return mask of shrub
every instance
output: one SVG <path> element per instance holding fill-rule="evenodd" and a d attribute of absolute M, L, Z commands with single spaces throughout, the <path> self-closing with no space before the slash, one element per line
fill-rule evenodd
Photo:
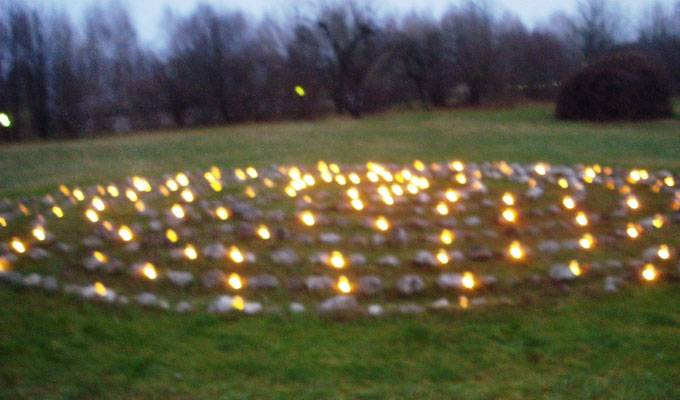
<path fill-rule="evenodd" d="M 660 71 L 655 68 L 641 55 L 633 53 L 611 56 L 578 71 L 565 82 L 558 98 L 556 113 L 558 119 L 606 121 L 619 120 L 642 120 L 668 117 L 672 115 L 669 85 Z"/>

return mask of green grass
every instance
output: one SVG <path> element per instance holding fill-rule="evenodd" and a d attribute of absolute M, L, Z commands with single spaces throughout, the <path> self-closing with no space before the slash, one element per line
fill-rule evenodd
<path fill-rule="evenodd" d="M 680 120 L 676 119 L 657 122 L 614 124 L 608 125 L 559 122 L 553 120 L 551 106 L 531 106 L 509 110 L 415 111 L 376 115 L 360 121 L 336 118 L 325 119 L 316 122 L 252 124 L 223 128 L 198 129 L 180 132 L 157 132 L 129 137 L 123 136 L 68 142 L 8 145 L 0 150 L 0 195 L 9 197 L 53 191 L 61 183 L 69 185 L 106 182 L 137 174 L 156 176 L 185 169 L 206 168 L 214 164 L 222 167 L 267 166 L 273 164 L 311 164 L 321 159 L 333 161 L 364 163 L 368 160 L 404 162 L 419 158 L 425 161 L 439 161 L 457 158 L 471 161 L 490 160 L 534 161 L 541 160 L 559 163 L 601 163 L 624 166 L 643 165 L 648 168 L 679 170 Z"/>
<path fill-rule="evenodd" d="M 651 286 L 632 285 L 614 295 L 605 295 L 598 290 L 586 295 L 546 296 L 513 306 L 497 306 L 445 315 L 427 314 L 416 317 L 393 316 L 380 320 L 362 318 L 338 321 L 309 314 L 303 316 L 269 315 L 254 317 L 216 316 L 199 313 L 183 317 L 135 307 L 120 308 L 78 301 L 63 295 L 49 296 L 0 284 L 0 398 L 63 399 L 69 398 L 182 399 L 326 398 L 509 399 L 671 399 L 680 397 L 680 293 L 677 281 Z M 70 186 L 119 180 L 130 175 L 156 176 L 184 169 L 296 163 L 309 165 L 320 159 L 351 163 L 370 160 L 408 162 L 416 158 L 428 161 L 455 159 L 600 163 L 680 171 L 680 120 L 610 125 L 553 122 L 549 106 L 533 106 L 509 110 L 466 111 L 429 113 L 413 111 L 373 116 L 361 121 L 330 119 L 315 122 L 264 124 L 69 142 L 10 145 L 0 150 L 0 198 L 52 192 L 61 182 Z"/>

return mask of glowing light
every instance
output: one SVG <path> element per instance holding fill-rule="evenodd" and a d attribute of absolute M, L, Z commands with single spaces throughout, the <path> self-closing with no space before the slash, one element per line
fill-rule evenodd
<path fill-rule="evenodd" d="M 311 174 L 305 174 L 303 177 L 303 181 L 305 182 L 307 186 L 311 186 L 315 185 L 316 181 L 315 180 Z"/>
<path fill-rule="evenodd" d="M 297 194 L 296 190 L 292 187 L 291 186 L 287 186 L 284 190 L 286 194 L 290 197 L 295 197 Z"/>
<path fill-rule="evenodd" d="M 633 239 L 634 239 L 638 238 L 640 233 L 637 227 L 633 223 L 629 223 L 627 226 L 626 232 L 629 237 Z"/>
<path fill-rule="evenodd" d="M 402 196 L 404 192 L 401 186 L 397 184 L 393 184 L 390 189 L 391 189 L 392 193 L 397 196 Z"/>
<path fill-rule="evenodd" d="M 364 209 L 364 206 L 362 201 L 358 199 L 355 199 L 351 201 L 351 205 L 355 210 L 360 211 Z"/>
<path fill-rule="evenodd" d="M 176 181 L 172 179 L 168 179 L 166 182 L 166 186 L 170 191 L 174 192 L 178 190 L 179 190 L 179 186 L 177 182 Z"/>
<path fill-rule="evenodd" d="M 459 303 L 460 307 L 464 309 L 468 308 L 469 304 L 469 298 L 468 300 L 467 296 L 460 296 L 459 299 Z"/>
<path fill-rule="evenodd" d="M 230 275 L 228 279 L 228 283 L 233 289 L 238 290 L 242 288 L 243 284 L 242 280 L 238 274 L 234 273 L 230 274 Z"/>
<path fill-rule="evenodd" d="M 189 244 L 187 244 L 184 250 L 184 253 L 186 257 L 190 260 L 195 260 L 199 257 L 197 251 L 193 245 Z"/>
<path fill-rule="evenodd" d="M 343 255 L 338 251 L 333 251 L 331 254 L 330 259 L 330 263 L 333 267 L 338 268 L 343 268 L 345 265 L 345 261 Z"/>
<path fill-rule="evenodd" d="M 343 276 L 342 275 L 339 279 L 338 284 L 337 286 L 340 292 L 345 293 L 350 293 L 351 291 L 351 286 L 347 277 Z"/>
<path fill-rule="evenodd" d="M 448 189 L 445 194 L 446 199 L 450 202 L 454 203 L 458 201 L 459 199 L 459 197 L 458 192 L 452 189 Z"/>
<path fill-rule="evenodd" d="M 97 213 L 94 210 L 88 209 L 85 214 L 86 218 L 92 222 L 95 223 L 99 221 L 99 217 Z"/>
<path fill-rule="evenodd" d="M 539 163 L 535 165 L 534 170 L 538 175 L 543 176 L 546 174 L 549 167 L 546 165 L 542 163 Z"/>
<path fill-rule="evenodd" d="M 52 209 L 53 214 L 58 218 L 62 218 L 64 215 L 63 211 L 60 207 L 56 206 L 55 205 Z"/>
<path fill-rule="evenodd" d="M 155 268 L 153 264 L 147 262 L 142 269 L 142 274 L 151 280 L 155 280 L 157 277 L 157 273 Z"/>
<path fill-rule="evenodd" d="M 194 195 L 190 189 L 184 189 L 181 193 L 181 198 L 182 196 L 183 200 L 189 203 L 193 202 L 194 200 Z"/>
<path fill-rule="evenodd" d="M 105 286 L 101 283 L 99 282 L 95 282 L 94 287 L 94 289 L 97 295 L 101 297 L 102 297 L 106 296 L 107 292 L 107 290 Z"/>
<path fill-rule="evenodd" d="M 379 179 L 378 175 L 374 172 L 373 171 L 369 171 L 368 173 L 367 171 L 367 178 L 370 180 L 368 181 L 374 182 L 372 183 L 378 182 Z"/>
<path fill-rule="evenodd" d="M 412 194 L 414 194 L 418 193 L 418 188 L 415 184 L 411 183 L 410 182 L 407 186 L 407 191 Z"/>
<path fill-rule="evenodd" d="M 128 199 L 133 202 L 137 201 L 138 199 L 138 197 L 135 191 L 131 189 L 127 189 L 125 194 Z"/>
<path fill-rule="evenodd" d="M 79 201 L 83 201 L 85 197 L 83 192 L 79 189 L 77 188 L 73 190 L 73 196 Z"/>
<path fill-rule="evenodd" d="M 109 259 L 108 256 L 107 256 L 101 252 L 97 251 L 96 250 L 93 254 L 93 257 L 100 263 L 104 264 L 108 263 Z"/>
<path fill-rule="evenodd" d="M 581 226 L 587 226 L 589 222 L 587 217 L 585 213 L 581 212 L 579 212 L 575 218 L 576 223 Z"/>
<path fill-rule="evenodd" d="M 92 203 L 91 203 L 94 208 L 99 211 L 103 211 L 105 209 L 105 205 L 102 199 L 96 196 L 92 199 Z"/>
<path fill-rule="evenodd" d="M 390 227 L 390 225 L 388 221 L 384 216 L 380 216 L 380 217 L 376 219 L 375 224 L 376 228 L 381 231 L 387 231 Z"/>
<path fill-rule="evenodd" d="M 663 244 L 664 245 L 660 245 L 657 254 L 660 259 L 667 260 L 671 257 L 671 253 L 669 248 L 667 245 Z"/>
<path fill-rule="evenodd" d="M 0 258 L 0 272 L 4 272 L 9 270 L 10 268 L 10 263 L 5 258 L 1 257 Z"/>
<path fill-rule="evenodd" d="M 219 192 L 223 190 L 223 187 L 221 183 L 217 181 L 209 183 L 211 187 L 215 192 Z"/>
<path fill-rule="evenodd" d="M 638 209 L 640 206 L 639 200 L 634 196 L 629 196 L 626 201 L 626 203 L 628 206 L 630 208 L 634 210 Z"/>
<path fill-rule="evenodd" d="M 119 196 L 119 191 L 117 187 L 113 185 L 109 185 L 107 188 L 107 192 L 114 198 Z"/>
<path fill-rule="evenodd" d="M 178 204 L 174 204 L 171 208 L 171 212 L 176 218 L 181 219 L 185 217 L 185 212 L 182 206 Z"/>
<path fill-rule="evenodd" d="M 271 235 L 268 229 L 265 225 L 260 225 L 257 230 L 257 233 L 262 239 L 267 240 L 271 238 Z"/>
<path fill-rule="evenodd" d="M 13 239 L 10 245 L 14 251 L 20 254 L 23 254 L 26 250 L 26 248 L 24 244 L 17 238 L 13 238 Z"/>
<path fill-rule="evenodd" d="M 237 247 L 233 246 L 230 249 L 229 256 L 232 260 L 233 262 L 237 263 L 241 263 L 244 261 L 244 257 L 240 250 Z"/>
<path fill-rule="evenodd" d="M 0 226 L 5 227 L 7 226 L 7 221 L 4 219 L 6 218 L 0 217 Z"/>
<path fill-rule="evenodd" d="M 656 215 L 655 215 L 652 221 L 653 226 L 657 228 L 662 228 L 664 224 L 664 218 L 662 215 L 658 214 Z"/>
<path fill-rule="evenodd" d="M 123 225 L 119 230 L 118 232 L 120 237 L 123 241 L 128 242 L 132 240 L 133 238 L 133 234 L 131 230 L 127 226 Z"/>
<path fill-rule="evenodd" d="M 446 251 L 444 249 L 440 249 L 437 254 L 436 257 L 438 261 L 442 264 L 447 264 L 449 261 L 450 260 L 448 255 Z"/>
<path fill-rule="evenodd" d="M 558 184 L 561 188 L 566 189 L 569 187 L 568 181 L 564 178 L 560 178 L 558 181 Z"/>
<path fill-rule="evenodd" d="M 513 195 L 510 193 L 506 192 L 503 196 L 502 199 L 503 203 L 504 203 L 509 206 L 511 206 L 515 204 L 515 200 Z"/>
<path fill-rule="evenodd" d="M 218 207 L 215 211 L 216 216 L 221 220 L 226 220 L 229 218 L 230 214 L 228 210 L 224 207 Z"/>
<path fill-rule="evenodd" d="M 184 187 L 188 186 L 190 182 L 188 177 L 183 173 L 180 173 L 176 175 L 175 179 L 180 186 Z"/>
<path fill-rule="evenodd" d="M 467 179 L 464 173 L 457 173 L 455 177 L 456 181 L 460 184 L 465 184 L 467 183 Z"/>
<path fill-rule="evenodd" d="M 463 171 L 464 167 L 464 164 L 460 161 L 456 160 L 450 164 L 450 167 L 452 167 L 452 169 L 458 172 L 459 172 Z"/>
<path fill-rule="evenodd" d="M 38 225 L 32 231 L 33 236 L 39 241 L 43 241 L 46 239 L 46 235 L 45 231 L 43 227 Z"/>
<path fill-rule="evenodd" d="M 421 171 L 421 172 L 425 170 L 425 165 L 422 161 L 418 160 L 413 161 L 413 165 L 416 170 Z"/>
<path fill-rule="evenodd" d="M 178 234 L 172 229 L 168 229 L 166 232 L 166 238 L 172 243 L 174 243 L 178 241 Z"/>
<path fill-rule="evenodd" d="M 140 192 L 147 192 L 151 191 L 151 187 L 149 183 L 146 179 L 138 177 L 133 177 L 133 186 Z"/>
<path fill-rule="evenodd" d="M 572 209 L 575 208 L 575 202 L 572 197 L 568 196 L 565 196 L 562 201 L 563 206 L 568 209 Z"/>
<path fill-rule="evenodd" d="M 517 217 L 516 213 L 513 209 L 509 208 L 508 208 L 503 211 L 502 216 L 504 220 L 511 223 L 516 221 Z"/>
<path fill-rule="evenodd" d="M 514 259 L 518 260 L 524 257 L 524 253 L 525 253 L 523 249 L 518 241 L 513 241 L 515 242 L 512 242 L 509 248 L 509 255 Z"/>
<path fill-rule="evenodd" d="M 9 117 L 6 113 L 0 113 L 0 125 L 5 128 L 9 128 L 11 125 L 11 121 Z"/>
<path fill-rule="evenodd" d="M 240 296 L 236 296 L 232 299 L 231 306 L 239 311 L 243 311 L 245 307 L 245 300 Z"/>
<path fill-rule="evenodd" d="M 652 281 L 656 279 L 658 277 L 658 273 L 655 267 L 651 264 L 647 264 L 643 269 L 641 273 L 642 277 L 646 280 L 648 281 Z"/>
<path fill-rule="evenodd" d="M 594 237 L 590 234 L 586 234 L 580 238 L 579 241 L 580 246 L 584 249 L 590 249 L 594 246 L 595 242 L 595 241 Z"/>
<path fill-rule="evenodd" d="M 254 179 L 258 177 L 258 173 L 256 169 L 253 167 L 249 167 L 246 169 L 246 173 L 249 177 Z"/>
<path fill-rule="evenodd" d="M 313 226 L 315 223 L 315 218 L 313 214 L 309 211 L 305 211 L 300 215 L 300 219 L 302 223 L 308 226 Z"/>
<path fill-rule="evenodd" d="M 447 245 L 451 244 L 455 240 L 455 236 L 453 232 L 447 229 L 443 229 L 440 235 L 441 242 Z"/>
<path fill-rule="evenodd" d="M 572 273 L 576 276 L 580 276 L 582 272 L 579 262 L 576 260 L 571 260 L 569 264 L 569 268 Z"/>
<path fill-rule="evenodd" d="M 362 181 L 361 180 L 358 174 L 354 173 L 351 173 L 348 177 L 350 181 L 354 184 L 358 184 Z"/>
<path fill-rule="evenodd" d="M 336 175 L 335 178 L 335 180 L 339 185 L 344 186 L 347 182 L 345 177 L 343 176 L 345 175 Z"/>
<path fill-rule="evenodd" d="M 244 192 L 246 196 L 250 198 L 254 198 L 256 195 L 256 193 L 254 189 L 250 186 L 247 186 Z"/>
<path fill-rule="evenodd" d="M 294 90 L 298 96 L 303 97 L 307 94 L 306 93 L 305 89 L 301 86 L 297 85 L 299 86 L 295 86 Z"/>
<path fill-rule="evenodd" d="M 469 272 L 465 272 L 462 277 L 461 282 L 464 287 L 468 289 L 473 289 L 475 285 L 475 282 L 473 274 Z"/>
<path fill-rule="evenodd" d="M 669 176 L 664 179 L 664 184 L 669 187 L 674 187 L 675 185 L 675 183 L 674 178 Z"/>

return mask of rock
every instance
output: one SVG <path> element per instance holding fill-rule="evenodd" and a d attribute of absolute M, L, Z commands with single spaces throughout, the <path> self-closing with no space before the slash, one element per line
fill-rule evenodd
<path fill-rule="evenodd" d="M 494 256 L 493 252 L 489 249 L 485 247 L 477 246 L 473 246 L 468 249 L 467 254 L 467 258 L 472 261 L 487 261 L 491 260 Z"/>
<path fill-rule="evenodd" d="M 537 250 L 542 253 L 550 253 L 550 254 L 558 252 L 560 249 L 560 245 L 557 241 L 551 240 L 544 240 L 537 245 Z"/>
<path fill-rule="evenodd" d="M 296 302 L 294 302 L 289 305 L 289 310 L 293 313 L 301 313 L 305 312 L 305 307 L 303 304 Z"/>
<path fill-rule="evenodd" d="M 143 292 L 145 293 L 139 294 L 136 298 L 136 300 L 140 305 L 145 306 L 152 306 L 156 305 L 160 302 L 159 301 L 156 295 L 152 293 L 148 292 Z"/>
<path fill-rule="evenodd" d="M 334 285 L 334 281 L 330 277 L 326 276 L 310 276 L 305 279 L 304 283 L 306 288 L 311 291 L 321 291 L 328 290 L 332 289 Z"/>
<path fill-rule="evenodd" d="M 331 245 L 336 245 L 340 243 L 342 239 L 340 235 L 335 233 L 321 233 L 319 236 L 319 240 L 322 244 Z"/>
<path fill-rule="evenodd" d="M 605 292 L 611 292 L 609 293 L 617 292 L 618 288 L 617 284 L 620 280 L 613 276 L 606 276 L 604 280 L 604 286 L 603 288 Z"/>
<path fill-rule="evenodd" d="M 395 228 L 392 232 L 390 238 L 390 243 L 394 244 L 395 245 L 402 245 L 407 244 L 410 240 L 410 236 L 408 232 L 405 228 Z"/>
<path fill-rule="evenodd" d="M 46 277 L 42 280 L 41 284 L 42 288 L 47 291 L 54 292 L 52 291 L 56 291 L 59 289 L 59 285 L 57 280 L 53 277 Z"/>
<path fill-rule="evenodd" d="M 441 310 L 450 308 L 450 304 L 449 300 L 445 298 L 442 298 L 435 301 L 431 304 L 431 308 L 437 310 Z"/>
<path fill-rule="evenodd" d="M 41 248 L 33 248 L 28 251 L 28 255 L 31 259 L 36 260 L 41 260 L 50 257 L 50 253 L 48 251 Z"/>
<path fill-rule="evenodd" d="M 398 306 L 398 311 L 403 314 L 409 314 L 411 315 L 423 313 L 425 310 L 425 308 L 416 304 L 406 304 Z"/>
<path fill-rule="evenodd" d="M 384 235 L 376 233 L 372 235 L 371 242 L 373 246 L 382 246 L 386 244 L 387 240 Z"/>
<path fill-rule="evenodd" d="M 91 248 L 95 248 L 100 247 L 103 245 L 103 241 L 99 238 L 95 236 L 89 236 L 82 239 L 82 244 L 86 247 Z"/>
<path fill-rule="evenodd" d="M 482 221 L 480 217 L 476 216 L 469 216 L 464 219 L 464 224 L 469 227 L 476 227 L 480 225 Z"/>
<path fill-rule="evenodd" d="M 373 296 L 383 291 L 383 284 L 381 279 L 377 276 L 365 276 L 360 279 L 358 283 L 358 289 L 359 293 L 370 296 Z"/>
<path fill-rule="evenodd" d="M 324 301 L 317 306 L 317 311 L 321 313 L 330 313 L 341 312 L 354 311 L 358 309 L 359 307 L 358 303 L 354 296 L 348 295 L 339 295 Z"/>
<path fill-rule="evenodd" d="M 275 288 L 279 286 L 279 281 L 275 276 L 267 274 L 262 274 L 260 275 L 254 276 L 247 279 L 247 286 L 254 289 L 270 289 Z"/>
<path fill-rule="evenodd" d="M 203 252 L 206 258 L 214 260 L 222 259 L 227 257 L 228 253 L 227 249 L 220 243 L 217 243 L 204 247 Z"/>
<path fill-rule="evenodd" d="M 415 275 L 407 275 L 398 280 L 396 285 L 399 292 L 404 295 L 412 295 L 421 292 L 425 289 L 425 284 L 423 280 L 419 276 Z"/>
<path fill-rule="evenodd" d="M 416 254 L 413 259 L 413 263 L 417 265 L 417 266 L 434 267 L 438 265 L 437 258 L 429 252 L 425 250 L 419 250 Z"/>
<path fill-rule="evenodd" d="M 227 278 L 225 274 L 222 271 L 215 269 L 208 271 L 202 275 L 201 280 L 204 287 L 211 289 L 222 285 Z"/>
<path fill-rule="evenodd" d="M 367 312 L 369 316 L 374 317 L 379 317 L 384 315 L 384 310 L 382 306 L 378 304 L 372 304 L 367 307 Z"/>
<path fill-rule="evenodd" d="M 185 301 L 178 302 L 174 309 L 176 313 L 187 313 L 192 311 L 193 307 L 190 303 Z"/>
<path fill-rule="evenodd" d="M 449 260 L 452 262 L 458 262 L 456 263 L 464 262 L 466 258 L 465 257 L 465 256 L 461 251 L 457 250 L 453 250 L 449 252 L 448 251 Z"/>
<path fill-rule="evenodd" d="M 39 274 L 33 273 L 24 278 L 23 281 L 24 285 L 30 287 L 36 287 L 40 285 L 42 281 L 42 277 Z"/>
<path fill-rule="evenodd" d="M 275 251 L 271 254 L 271 259 L 274 263 L 282 265 L 288 265 L 288 266 L 296 264 L 299 262 L 299 259 L 295 252 L 289 248 L 282 248 Z"/>
<path fill-rule="evenodd" d="M 208 313 L 215 313 L 220 314 L 228 312 L 232 309 L 233 296 L 223 295 L 218 298 L 209 305 L 207 309 Z"/>
<path fill-rule="evenodd" d="M 526 191 L 524 196 L 528 199 L 532 200 L 536 200 L 543 196 L 544 192 L 544 190 L 538 186 L 536 186 Z"/>
<path fill-rule="evenodd" d="M 456 273 L 444 273 L 440 274 L 437 280 L 437 286 L 443 289 L 460 289 L 464 287 L 462 283 L 462 274 Z"/>
<path fill-rule="evenodd" d="M 248 315 L 254 315 L 260 313 L 263 309 L 263 307 L 261 303 L 257 302 L 247 302 L 244 304 L 243 313 L 244 313 Z"/>
<path fill-rule="evenodd" d="M 605 266 L 609 268 L 618 269 L 620 269 L 624 267 L 623 263 L 621 261 L 614 259 L 610 259 L 605 261 Z"/>
<path fill-rule="evenodd" d="M 169 281 L 178 286 L 182 287 L 186 286 L 190 284 L 194 281 L 194 277 L 192 273 L 184 271 L 171 270 L 167 272 L 167 277 Z"/>
<path fill-rule="evenodd" d="M 398 258 L 392 255 L 387 255 L 380 257 L 377 262 L 380 266 L 394 267 L 398 267 L 400 264 L 400 262 Z"/>
<path fill-rule="evenodd" d="M 557 264 L 552 267 L 549 272 L 550 278 L 556 281 L 567 281 L 575 279 L 577 277 L 567 265 L 561 264 Z"/>
<path fill-rule="evenodd" d="M 367 261 L 366 257 L 363 254 L 359 253 L 352 253 L 349 259 L 351 265 L 356 266 L 362 266 L 366 265 Z"/>
<path fill-rule="evenodd" d="M 420 204 L 429 204 L 431 201 L 431 199 L 429 195 L 425 192 L 419 192 L 416 198 L 416 201 Z"/>

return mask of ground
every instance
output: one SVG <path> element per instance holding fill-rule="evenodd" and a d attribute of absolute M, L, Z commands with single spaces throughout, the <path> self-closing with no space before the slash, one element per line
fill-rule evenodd
<path fill-rule="evenodd" d="M 557 296 L 535 301 L 447 315 L 387 318 L 380 320 L 361 318 L 341 321 L 312 315 L 296 316 L 223 317 L 199 314 L 180 316 L 133 307 L 123 309 L 82 302 L 60 295 L 48 296 L 0 286 L 0 397 L 19 398 L 453 398 L 487 399 L 562 398 L 679 398 L 680 294 L 676 281 L 653 286 L 631 286 L 615 294 Z M 546 161 L 556 163 L 589 163 L 680 171 L 680 123 L 679 119 L 648 123 L 605 125 L 554 122 L 550 107 L 539 105 L 506 110 L 417 112 L 409 111 L 373 116 L 359 122 L 335 118 L 313 122 L 260 124 L 169 133 L 164 132 L 72 142 L 13 145 L 0 149 L 0 195 L 12 197 L 52 192 L 61 182 L 70 186 L 113 181 L 142 172 L 149 177 L 186 169 L 296 163 L 311 165 L 320 159 L 339 162 L 392 161 L 407 163 L 418 157 L 424 161 L 473 160 Z"/>

